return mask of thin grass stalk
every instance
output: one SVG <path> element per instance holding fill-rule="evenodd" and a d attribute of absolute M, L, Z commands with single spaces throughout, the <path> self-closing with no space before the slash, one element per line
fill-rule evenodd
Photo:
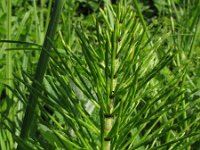
<path fill-rule="evenodd" d="M 7 86 L 8 84 L 11 88 L 13 84 L 12 81 L 12 53 L 13 52 L 9 51 L 6 54 L 6 76 Z M 7 28 L 8 26 L 7 31 L 7 40 L 11 40 L 11 33 L 12 27 L 11 25 L 12 21 L 11 23 L 12 11 L 12 0 L 8 0 L 7 3 Z M 13 139 L 11 133 L 6 130 L 5 131 L 7 132 L 5 132 L 7 136 L 8 143 L 7 148 L 11 148 L 10 149 L 14 148 L 14 144 Z M 12 97 L 12 93 L 7 87 L 6 89 L 6 93 L 9 99 L 13 98 Z M 13 114 L 10 114 L 9 117 L 12 121 L 14 117 Z M 7 45 L 8 50 L 11 46 L 11 45 L 9 42 Z"/>
<path fill-rule="evenodd" d="M 6 71 L 7 85 L 11 86 L 12 88 L 12 53 L 11 51 L 7 51 L 6 56 Z M 8 0 L 7 3 L 8 1 L 7 5 L 8 9 L 7 7 L 8 11 L 6 12 L 8 12 L 7 17 L 7 40 L 11 40 L 11 24 L 12 8 L 12 0 Z M 11 98 L 12 93 L 11 91 L 7 89 L 6 92 L 8 97 Z M 7 43 L 7 47 L 8 49 L 12 46 L 11 45 L 10 43 Z"/>
<path fill-rule="evenodd" d="M 52 7 L 53 3 L 53 0 L 49 0 L 48 10 L 47 10 L 45 23 L 44 28 L 44 33 L 46 33 L 47 32 L 50 19 L 50 15 L 51 11 L 50 11 Z"/>
<path fill-rule="evenodd" d="M 38 14 L 37 10 L 37 6 L 36 2 L 37 4 L 36 0 L 33 1 L 34 12 L 34 16 L 36 28 L 35 30 L 37 31 L 35 31 L 36 35 L 36 43 L 42 44 L 41 40 L 42 41 L 40 34 L 41 30 L 40 27 L 41 29 L 41 27 L 38 16 L 37 14 Z"/>
<path fill-rule="evenodd" d="M 40 0 L 40 4 L 41 2 L 40 7 L 41 7 L 40 10 L 41 8 L 40 17 L 40 21 L 42 36 L 42 40 L 44 36 L 44 13 L 45 1 L 44 0 Z"/>
<path fill-rule="evenodd" d="M 32 89 L 36 89 L 40 88 L 37 83 L 41 83 L 43 80 L 44 75 L 48 64 L 49 59 L 49 55 L 45 52 L 46 49 L 49 53 L 51 50 L 51 45 L 50 40 L 53 40 L 55 35 L 59 20 L 59 19 L 63 5 L 65 0 L 55 0 L 54 3 L 53 8 L 51 13 L 51 17 L 47 32 L 45 38 L 43 46 L 43 50 L 41 52 L 39 60 L 37 67 L 36 72 L 32 85 Z M 26 140 L 29 136 L 31 131 L 30 130 L 34 121 L 37 106 L 38 98 L 38 94 L 35 94 L 33 90 L 30 90 L 30 93 L 26 110 L 22 125 L 20 137 L 24 140 Z M 20 150 L 20 146 L 19 145 L 17 149 Z"/>

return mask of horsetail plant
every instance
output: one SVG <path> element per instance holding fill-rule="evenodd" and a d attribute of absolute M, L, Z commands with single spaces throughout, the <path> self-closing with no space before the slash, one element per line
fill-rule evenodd
<path fill-rule="evenodd" d="M 15 76 L 16 80 L 15 85 L 22 84 L 31 92 L 27 102 L 26 96 L 20 88 L 12 89 L 16 97 L 24 103 L 28 103 L 24 119 L 20 137 L 13 134 L 14 139 L 19 144 L 18 149 L 43 149 L 96 150 L 139 150 L 176 149 L 181 150 L 196 142 L 200 139 L 200 134 L 198 128 L 199 117 L 191 115 L 193 110 L 199 115 L 199 109 L 194 107 L 199 103 L 199 98 L 195 97 L 196 89 L 187 96 L 187 90 L 180 86 L 181 79 L 185 72 L 178 71 L 174 75 L 170 68 L 179 52 L 179 51 L 168 43 L 173 32 L 168 32 L 163 34 L 150 28 L 145 22 L 136 0 L 134 2 L 137 11 L 125 0 L 121 0 L 117 5 L 111 5 L 110 1 L 105 1 L 105 5 L 98 14 L 93 14 L 92 19 L 92 25 L 86 26 L 83 24 L 74 25 L 74 31 L 77 37 L 73 40 L 69 37 L 65 40 L 65 32 L 60 30 L 57 39 L 59 44 L 57 46 L 53 39 L 58 21 L 58 17 L 53 22 L 55 16 L 60 14 L 61 8 L 57 14 L 51 19 L 38 65 L 34 80 L 27 72 L 22 72 L 22 78 Z M 62 7 L 64 1 L 60 0 L 55 2 L 53 11 Z M 35 131 L 31 131 L 31 123 L 36 125 Z M 183 107 L 183 101 L 193 100 Z M 33 116 L 36 116 L 38 120 L 34 122 Z M 36 112 L 37 105 L 41 113 Z M 31 86 L 28 81 L 33 81 Z M 47 68 L 47 74 L 43 74 Z M 183 117 L 184 112 L 188 114 Z M 14 122 L 10 121 L 13 126 Z"/>
<path fill-rule="evenodd" d="M 106 7 L 105 10 L 101 10 L 101 15 L 94 20 L 96 34 L 88 36 L 81 25 L 76 30 L 80 39 L 81 51 L 78 50 L 74 51 L 63 41 L 61 33 L 60 35 L 63 46 L 66 52 L 66 56 L 61 55 L 59 50 L 55 48 L 55 54 L 51 56 L 51 75 L 45 79 L 48 89 L 43 89 L 46 96 L 45 101 L 53 110 L 59 112 L 54 115 L 61 119 L 58 114 L 62 115 L 67 129 L 63 129 L 59 123 L 55 120 L 51 120 L 58 125 L 61 131 L 56 133 L 59 139 L 65 140 L 69 145 L 60 146 L 67 149 L 101 149 L 107 150 L 114 149 L 134 149 L 147 147 L 151 148 L 160 147 L 166 147 L 171 143 L 178 143 L 173 136 L 169 135 L 173 140 L 161 142 L 162 135 L 171 132 L 181 139 L 183 131 L 176 133 L 170 130 L 174 129 L 173 122 L 182 115 L 179 112 L 176 116 L 169 118 L 165 114 L 180 102 L 171 101 L 170 99 L 175 99 L 179 97 L 183 91 L 179 91 L 176 95 L 171 95 L 176 88 L 172 89 L 171 87 L 176 87 L 178 78 L 173 78 L 164 89 L 160 88 L 155 89 L 155 94 L 146 95 L 146 93 L 151 93 L 151 88 L 156 87 L 156 77 L 162 69 L 166 67 L 171 61 L 173 57 L 172 52 L 168 49 L 163 57 L 158 60 L 155 56 L 157 51 L 167 37 L 166 35 L 152 45 L 143 28 L 131 7 L 124 6 L 122 2 L 115 9 L 111 6 Z M 94 109 L 92 113 L 88 111 L 87 102 L 89 101 L 93 105 Z M 165 124 L 156 130 L 156 126 L 164 120 Z M 52 119 L 52 115 L 44 113 Z M 100 20 L 105 23 L 100 25 Z M 151 127 L 146 130 L 147 125 Z M 45 127 L 42 124 L 41 129 Z M 172 124 L 172 126 L 167 125 Z"/>

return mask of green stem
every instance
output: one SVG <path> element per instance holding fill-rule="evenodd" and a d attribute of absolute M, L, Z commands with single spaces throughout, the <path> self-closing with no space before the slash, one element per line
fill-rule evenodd
<path fill-rule="evenodd" d="M 111 50 L 111 70 L 109 75 L 108 62 L 109 62 L 108 59 L 109 59 L 108 54 L 109 49 L 106 49 L 106 53 L 105 62 L 106 69 L 105 74 L 106 72 L 107 95 L 107 114 L 104 115 L 104 141 L 103 146 L 104 150 L 110 150 L 111 148 L 111 137 L 109 137 L 109 134 L 112 129 L 113 125 L 113 119 L 112 112 L 114 108 L 115 92 L 115 88 L 117 80 L 116 77 L 116 68 L 118 64 L 117 61 L 116 57 L 117 49 L 118 44 L 117 39 L 119 31 L 119 24 L 118 19 L 115 23 L 114 30 L 112 33 L 111 38 L 111 45 L 112 43 Z M 108 34 L 107 37 L 108 39 Z"/>
<path fill-rule="evenodd" d="M 47 32 L 45 38 L 43 46 L 43 50 L 41 52 L 39 60 L 37 67 L 35 76 L 32 84 L 32 88 L 34 89 L 38 89 L 38 83 L 42 83 L 46 69 L 48 64 L 49 58 L 48 54 L 45 51 L 51 52 L 51 42 L 54 38 L 58 24 L 59 20 L 59 16 L 60 16 L 63 5 L 65 0 L 55 0 L 54 3 L 53 8 L 51 13 L 51 17 Z M 26 110 L 22 125 L 21 133 L 20 137 L 24 140 L 25 140 L 28 138 L 30 134 L 30 130 L 34 121 L 38 100 L 38 95 L 36 94 L 31 90 L 30 93 Z M 20 146 L 18 146 L 18 150 L 20 150 Z"/>
<path fill-rule="evenodd" d="M 12 53 L 11 51 L 7 51 L 6 54 L 6 81 L 7 85 L 11 87 L 13 86 L 12 81 Z M 12 0 L 8 0 L 7 3 L 7 28 L 8 26 L 7 31 L 7 40 L 11 40 L 11 26 L 12 20 L 11 22 L 12 12 Z M 9 144 L 6 146 L 8 146 L 7 148 L 13 149 L 14 148 L 14 144 L 13 140 L 12 135 L 9 131 L 5 131 L 7 135 L 7 139 Z M 6 93 L 9 99 L 13 98 L 12 97 L 12 92 L 8 89 L 6 89 Z M 10 112 L 9 117 L 12 121 L 14 117 L 14 114 L 12 113 L 11 114 Z M 11 45 L 9 42 L 7 45 L 8 50 L 11 46 Z"/>
<path fill-rule="evenodd" d="M 6 70 L 7 86 L 8 84 L 11 88 L 12 86 L 12 51 L 7 51 L 6 54 Z M 7 30 L 8 28 L 7 33 L 7 40 L 11 40 L 11 24 L 12 8 L 12 0 L 8 0 L 8 4 L 7 5 L 8 9 L 7 20 L 7 28 L 8 26 Z M 11 98 L 12 93 L 11 92 L 8 88 L 6 91 L 6 92 L 9 98 Z M 8 50 L 11 46 L 11 45 L 9 42 L 7 45 Z"/>
<path fill-rule="evenodd" d="M 40 6 L 41 11 L 40 14 L 40 20 L 41 32 L 42 38 L 43 40 L 44 32 L 44 12 L 43 8 L 45 7 L 45 1 L 44 0 L 40 0 L 41 5 Z"/>
<path fill-rule="evenodd" d="M 42 43 L 41 40 L 42 42 L 40 34 L 41 30 L 40 27 L 41 29 L 41 27 L 38 16 L 37 14 L 38 14 L 37 10 L 37 6 L 36 2 L 37 4 L 36 0 L 33 1 L 34 12 L 34 16 L 36 28 L 35 27 L 36 39 L 36 43 L 41 44 Z"/>

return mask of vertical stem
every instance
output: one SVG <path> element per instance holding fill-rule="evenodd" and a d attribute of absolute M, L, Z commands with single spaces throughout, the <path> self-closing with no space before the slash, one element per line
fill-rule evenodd
<path fill-rule="evenodd" d="M 6 80 L 7 86 L 8 84 L 11 88 L 12 86 L 12 53 L 11 51 L 7 51 L 6 54 Z M 7 3 L 7 28 L 8 26 L 7 31 L 7 40 L 11 40 L 11 27 L 12 19 L 11 21 L 12 13 L 12 0 L 8 0 Z M 13 149 L 14 147 L 13 139 L 11 133 L 7 131 L 5 131 L 8 137 L 7 136 L 8 144 L 9 144 L 7 148 Z M 12 97 L 12 92 L 8 89 L 6 89 L 6 93 L 9 99 L 13 98 Z M 9 117 L 12 121 L 14 117 L 12 112 L 10 115 L 9 113 Z M 11 45 L 9 42 L 7 45 L 8 50 L 11 46 Z"/>
<path fill-rule="evenodd" d="M 46 14 L 46 18 L 44 28 L 44 33 L 46 33 L 47 32 L 50 19 L 50 15 L 53 2 L 53 0 L 49 0 L 47 13 Z"/>
<path fill-rule="evenodd" d="M 116 74 L 115 76 L 116 70 L 116 62 L 117 44 L 117 39 L 119 27 L 119 23 L 118 20 L 116 20 L 114 28 L 114 32 L 113 30 L 111 36 L 111 41 L 109 38 L 107 33 L 107 40 L 112 42 L 111 43 L 112 44 L 108 44 L 106 51 L 105 64 L 106 68 L 105 69 L 106 76 L 107 94 L 107 114 L 104 114 L 104 145 L 103 143 L 104 150 L 110 150 L 111 148 L 111 143 L 112 137 L 109 137 L 109 134 L 112 129 L 113 125 L 113 119 L 112 113 L 114 106 L 115 93 L 116 79 Z M 109 53 L 108 46 L 111 50 L 111 61 L 110 74 L 108 70 L 109 70 L 108 63 L 109 63 L 108 58 L 109 60 L 108 53 Z M 109 43 L 111 42 L 107 42 Z"/>
<path fill-rule="evenodd" d="M 7 84 L 10 86 L 12 86 L 12 53 L 11 51 L 7 51 L 6 54 L 6 74 Z M 7 20 L 7 40 L 11 40 L 11 24 L 12 8 L 12 0 L 8 0 L 7 3 L 8 1 L 7 5 L 8 9 Z M 9 98 L 11 98 L 11 94 L 12 94 L 10 90 L 6 89 L 6 92 Z M 10 48 L 11 46 L 11 45 L 9 42 L 7 45 L 7 48 Z"/>
<path fill-rule="evenodd" d="M 53 8 L 51 13 L 51 17 L 50 21 L 46 35 L 43 46 L 43 50 L 41 52 L 35 75 L 32 86 L 32 89 L 39 89 L 38 83 L 42 83 L 45 72 L 48 64 L 49 58 L 48 54 L 45 51 L 51 52 L 51 44 L 50 40 L 53 40 L 55 35 L 59 20 L 59 19 L 63 5 L 65 0 L 55 0 L 54 3 Z M 31 90 L 30 93 L 26 110 L 22 125 L 20 138 L 21 137 L 24 141 L 25 140 L 29 137 L 31 130 L 32 124 L 33 126 L 36 111 L 38 100 L 38 95 L 34 93 L 35 92 Z M 17 149 L 20 150 L 21 148 L 19 144 Z"/>
<path fill-rule="evenodd" d="M 112 123 L 113 119 L 110 115 L 110 118 L 109 116 L 105 116 L 104 122 L 105 120 L 104 129 L 104 136 L 105 134 L 104 139 L 104 150 L 110 150 L 111 148 L 111 140 L 109 136 L 108 138 L 108 135 L 110 132 L 112 128 Z"/>
<path fill-rule="evenodd" d="M 40 16 L 40 20 L 41 30 L 42 34 L 40 35 L 42 35 L 42 39 L 43 39 L 44 33 L 44 12 L 43 8 L 44 10 L 45 1 L 44 0 L 40 0 L 40 10 L 41 8 Z"/>
<path fill-rule="evenodd" d="M 35 27 L 36 32 L 35 30 L 36 36 L 36 43 L 41 44 L 42 42 L 41 43 L 42 39 L 40 35 L 41 29 L 40 30 L 41 27 L 38 16 L 37 12 L 38 14 L 37 10 L 37 6 L 36 2 L 37 4 L 36 0 L 33 0 L 34 14 L 35 23 L 36 29 Z"/>

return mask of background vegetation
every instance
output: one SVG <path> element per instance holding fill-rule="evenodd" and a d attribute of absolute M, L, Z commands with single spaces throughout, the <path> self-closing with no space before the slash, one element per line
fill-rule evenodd
<path fill-rule="evenodd" d="M 190 149 L 197 150 L 200 146 L 200 113 L 200 48 L 199 23 L 200 1 L 196 0 L 143 0 L 139 1 L 131 0 L 112 1 L 108 0 L 49 0 L 29 0 L 25 1 L 19 0 L 1 0 L 0 5 L 0 94 L 0 149 L 4 150 L 21 149 L 99 149 L 112 150 L 135 149 L 141 150 L 146 149 Z"/>

